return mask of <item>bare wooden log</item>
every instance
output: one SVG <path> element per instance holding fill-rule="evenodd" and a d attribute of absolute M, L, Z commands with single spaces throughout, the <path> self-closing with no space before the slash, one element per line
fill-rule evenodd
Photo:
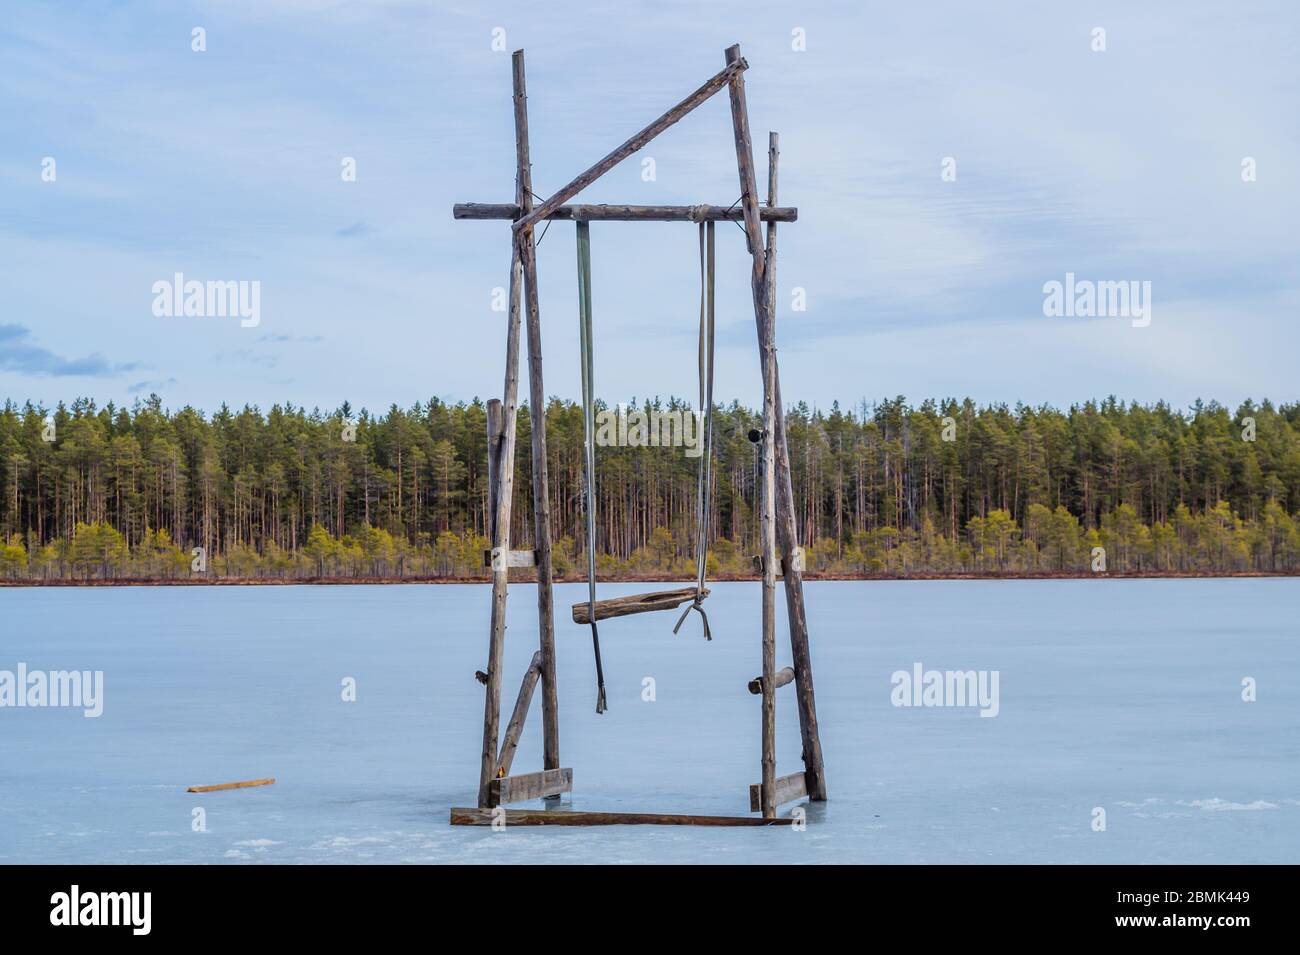
<path fill-rule="evenodd" d="M 451 808 L 450 813 L 450 825 L 491 826 L 498 818 L 502 818 L 507 828 L 515 826 L 570 826 L 575 827 L 617 825 L 672 825 L 714 827 L 738 827 L 790 825 L 790 818 L 743 816 L 723 816 L 653 813 L 602 812 L 553 810 L 499 810 L 495 815 L 491 809 Z"/>
<path fill-rule="evenodd" d="M 795 673 L 792 668 L 787 667 L 777 671 L 774 677 L 774 684 L 775 688 L 779 688 L 793 682 L 795 678 Z M 757 696 L 763 692 L 763 677 L 759 676 L 748 682 L 747 686 L 750 693 Z"/>
<path fill-rule="evenodd" d="M 595 605 L 597 621 L 610 618 L 655 611 L 675 609 L 684 603 L 694 599 L 696 595 L 696 587 L 625 596 L 596 601 Z M 574 624 L 590 624 L 590 605 L 586 601 L 572 605 L 571 613 Z M 703 591 L 705 598 L 710 592 L 706 587 Z"/>
<path fill-rule="evenodd" d="M 525 280 L 525 307 L 528 342 L 535 561 L 537 569 L 537 590 L 541 668 L 543 680 L 543 765 L 546 770 L 558 769 L 560 764 L 557 672 L 555 666 L 552 546 L 550 525 L 546 412 L 546 398 L 543 379 L 541 331 L 534 233 L 529 230 L 518 233 Z M 517 203 L 524 213 L 531 211 L 533 200 L 524 60 L 523 50 L 518 50 L 512 56 L 512 72 L 517 155 Z"/>
<path fill-rule="evenodd" d="M 773 370 L 775 405 L 776 534 L 784 569 L 793 571 L 783 575 L 799 716 L 806 787 L 812 801 L 826 801 L 827 792 L 815 701 L 809 638 L 802 584 L 803 550 L 799 545 L 795 516 L 791 471 L 779 374 L 779 359 L 773 358 Z M 775 330 L 776 286 L 776 224 L 769 221 L 767 228 L 767 244 L 765 274 L 769 323 Z M 769 179 L 768 204 L 775 206 L 778 194 L 779 135 L 775 132 L 769 132 Z"/>
<path fill-rule="evenodd" d="M 765 253 L 761 241 L 757 195 L 743 74 L 738 72 L 729 79 L 729 93 L 747 244 L 753 260 L 751 284 L 762 370 L 763 392 L 762 479 L 760 509 L 760 540 L 764 563 L 762 589 L 762 694 L 761 811 L 765 817 L 775 816 L 775 591 L 776 587 L 774 434 L 775 428 L 774 391 L 775 367 L 774 333 L 765 280 Z M 743 61 L 737 44 L 726 50 L 726 60 L 729 64 Z"/>
<path fill-rule="evenodd" d="M 256 787 L 271 785 L 277 781 L 273 778 L 265 778 L 252 780 L 210 785 L 194 786 L 187 789 L 187 793 L 204 793 Z"/>
<path fill-rule="evenodd" d="M 556 768 L 538 772 L 495 779 L 491 782 L 489 790 L 489 808 L 506 804 L 559 795 L 572 790 L 572 768 Z"/>
<path fill-rule="evenodd" d="M 719 205 L 706 205 L 702 213 L 697 206 L 605 204 L 569 204 L 558 207 L 544 218 L 551 220 L 574 221 L 650 221 L 676 222 L 697 221 L 741 221 L 744 214 L 742 208 Z M 453 206 L 453 218 L 461 220 L 515 220 L 527 213 L 517 204 L 458 203 Z M 798 218 L 798 209 L 794 207 L 771 208 L 766 206 L 759 209 L 761 221 L 795 222 Z"/>
<path fill-rule="evenodd" d="M 512 240 L 512 250 L 506 346 L 506 365 L 500 414 L 502 423 L 493 494 L 495 505 L 492 527 L 492 549 L 499 553 L 509 553 L 517 418 L 518 367 L 523 279 L 523 265 L 518 241 Z M 504 644 L 508 579 L 508 567 L 503 565 L 493 569 L 490 632 L 478 802 L 480 806 L 488 805 L 489 787 L 495 776 L 500 716 L 501 672 Z M 523 201 L 517 178 L 516 201 Z"/>
<path fill-rule="evenodd" d="M 556 193 L 516 221 L 514 226 L 515 232 L 522 232 L 532 227 L 534 223 L 546 217 L 620 162 L 637 151 L 711 97 L 736 76 L 740 75 L 747 67 L 747 63 L 738 55 L 729 59 L 726 66 L 691 94 L 560 189 Z"/>
<path fill-rule="evenodd" d="M 535 688 L 541 673 L 541 652 L 539 649 L 533 656 L 529 666 L 524 675 L 512 715 L 504 734 L 496 772 L 496 778 L 508 776 L 529 710 Z"/>
<path fill-rule="evenodd" d="M 774 799 L 776 806 L 802 798 L 807 795 L 804 772 L 798 772 L 781 777 L 776 780 Z M 761 796 L 761 784 L 752 784 L 749 788 L 750 807 L 752 811 L 759 811 Z"/>

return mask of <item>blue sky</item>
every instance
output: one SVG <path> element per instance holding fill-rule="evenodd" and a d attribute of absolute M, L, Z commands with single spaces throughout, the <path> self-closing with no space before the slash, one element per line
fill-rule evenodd
<path fill-rule="evenodd" d="M 1295 321 L 1300 304 L 1296 222 L 1300 221 L 1299 10 L 1291 2 L 997 3 L 454 3 L 227 0 L 219 3 L 129 2 L 11 4 L 0 24 L 0 398 L 51 402 L 83 395 L 126 403 L 156 390 L 168 406 L 286 402 L 331 408 L 496 395 L 501 389 L 505 316 L 491 310 L 492 290 L 508 280 L 508 224 L 451 220 L 454 201 L 510 201 L 514 170 L 509 53 L 492 51 L 494 27 L 527 55 L 535 191 L 546 196 L 714 73 L 728 44 L 741 42 L 761 181 L 767 130 L 782 133 L 781 203 L 799 206 L 799 223 L 780 228 L 778 336 L 785 398 L 824 406 L 900 394 L 1063 405 L 1105 395 L 1186 405 L 1196 398 L 1298 400 Z M 697 241 L 691 225 L 596 223 L 592 228 L 598 394 L 608 399 L 694 393 Z M 726 96 L 717 97 L 583 194 L 585 201 L 730 204 L 739 195 Z M 726 225 L 718 229 L 718 396 L 756 402 L 760 379 L 742 233 Z M 579 393 L 573 224 L 556 222 L 538 249 L 548 394 Z M 1044 317 L 1042 285 L 1070 272 L 1087 279 L 1151 281 L 1153 321 Z M 180 272 L 193 279 L 261 282 L 261 320 L 154 317 L 152 284 Z M 1258 181 L 1242 182 L 1242 157 L 1255 159 Z M 793 287 L 806 289 L 807 311 L 790 310 Z M 343 157 L 356 158 L 357 181 L 341 180 Z M 956 159 L 957 181 L 941 180 L 943 157 Z M 206 52 L 191 50 L 192 28 L 205 28 Z M 1091 50 L 1093 28 L 1106 29 L 1106 52 Z M 640 157 L 655 159 L 656 180 L 643 181 Z M 56 159 L 56 181 L 42 182 L 43 158 Z M 806 51 L 791 49 L 794 29 L 804 30 Z"/>

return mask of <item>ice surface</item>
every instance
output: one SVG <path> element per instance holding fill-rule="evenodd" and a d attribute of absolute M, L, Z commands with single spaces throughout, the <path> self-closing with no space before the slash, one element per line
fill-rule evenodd
<path fill-rule="evenodd" d="M 181 862 L 746 862 L 1300 862 L 1300 580 L 1234 580 L 825 582 L 806 585 L 818 700 L 831 800 L 808 808 L 807 830 L 626 827 L 590 829 L 452 829 L 446 810 L 475 804 L 484 695 L 473 673 L 485 665 L 490 590 L 482 586 L 347 586 L 0 589 L 0 668 L 104 670 L 106 710 L 97 720 L 70 709 L 0 709 L 0 862 Z M 748 785 L 759 779 L 759 701 L 745 690 L 760 664 L 758 584 L 721 584 L 707 602 L 716 640 L 705 643 L 692 616 L 674 638 L 675 613 L 608 620 L 601 628 L 610 709 L 597 717 L 589 631 L 568 621 L 568 604 L 586 597 L 583 584 L 556 587 L 562 763 L 574 769 L 573 809 L 745 814 Z M 999 670 L 1000 713 L 987 719 L 971 708 L 900 708 L 890 704 L 890 675 L 920 662 L 926 669 Z M 502 723 L 537 641 L 535 590 L 511 586 Z M 778 691 L 778 773 L 802 769 L 793 687 Z M 514 766 L 517 773 L 540 769 L 540 692 Z M 275 786 L 195 795 L 186 786 L 276 776 Z M 1257 680 L 1258 701 L 1242 702 L 1242 678 Z M 344 677 L 357 680 L 357 702 L 340 700 Z M 206 833 L 190 828 L 195 807 L 206 810 Z M 1106 809 L 1106 831 L 1092 831 L 1094 806 Z M 647 588 L 608 584 L 602 598 Z M 655 679 L 655 702 L 641 699 L 646 676 Z M 778 638 L 779 666 L 790 662 L 783 629 Z"/>

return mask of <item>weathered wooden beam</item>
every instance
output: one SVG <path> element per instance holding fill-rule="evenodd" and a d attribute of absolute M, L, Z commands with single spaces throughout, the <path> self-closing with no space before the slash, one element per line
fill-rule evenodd
<path fill-rule="evenodd" d="M 773 370 L 775 405 L 776 534 L 784 568 L 792 568 L 793 572 L 783 574 L 799 717 L 806 786 L 812 801 L 826 801 L 827 792 L 815 701 L 808 629 L 802 584 L 803 550 L 799 545 L 795 515 L 789 453 L 779 372 L 779 359 L 773 358 Z M 776 294 L 776 224 L 768 222 L 765 276 L 770 326 L 775 330 Z M 769 132 L 769 177 L 768 204 L 775 206 L 778 196 L 779 135 L 775 132 Z"/>
<path fill-rule="evenodd" d="M 774 687 L 779 688 L 793 682 L 795 678 L 795 673 L 792 668 L 787 667 L 780 670 L 775 674 L 774 681 Z M 759 676 L 751 680 L 747 685 L 749 692 L 754 695 L 758 695 L 762 693 L 763 689 L 763 677 Z"/>
<path fill-rule="evenodd" d="M 724 221 L 742 221 L 744 213 L 741 208 L 716 205 L 705 206 L 702 211 L 696 206 L 606 204 L 571 204 L 560 206 L 544 218 L 551 220 L 576 221 L 659 221 L 667 222 Z M 515 220 L 527 213 L 517 204 L 458 203 L 453 206 L 453 218 L 461 220 Z M 798 217 L 798 209 L 794 207 L 771 208 L 766 206 L 759 209 L 761 221 L 796 222 Z"/>
<path fill-rule="evenodd" d="M 556 768 L 533 773 L 504 777 L 492 780 L 489 789 L 489 808 L 515 802 L 519 802 L 559 795 L 572 790 L 572 768 Z"/>
<path fill-rule="evenodd" d="M 535 652 L 523 678 L 520 689 L 511 718 L 504 733 L 496 773 L 497 778 L 508 776 L 529 710 L 535 688 L 541 673 L 541 650 Z"/>
<path fill-rule="evenodd" d="M 507 828 L 515 826 L 575 826 L 636 825 L 672 825 L 714 827 L 739 827 L 791 825 L 791 818 L 743 816 L 724 816 L 654 813 L 603 812 L 552 810 L 499 810 L 495 815 L 491 809 L 451 808 L 450 813 L 450 825 L 491 826 L 500 817 Z"/>
<path fill-rule="evenodd" d="M 273 778 L 258 779 L 211 785 L 192 786 L 187 789 L 187 793 L 205 793 L 257 787 L 271 785 L 277 781 Z"/>
<path fill-rule="evenodd" d="M 496 485 L 493 495 L 496 504 L 492 543 L 494 550 L 508 552 L 513 492 L 514 452 L 516 436 L 518 369 L 522 268 L 517 243 L 513 243 L 507 331 L 504 395 L 501 410 L 503 426 L 496 470 Z M 508 568 L 493 569 L 490 627 L 479 794 L 479 805 L 488 806 L 489 787 L 494 777 L 498 752 L 501 686 L 508 579 Z"/>
<path fill-rule="evenodd" d="M 499 409 L 500 437 L 492 496 L 494 506 L 491 528 L 492 551 L 509 554 L 517 419 L 519 352 L 524 272 L 521 243 L 513 236 L 506 345 L 506 365 L 502 401 Z M 492 599 L 483 738 L 478 799 L 479 806 L 488 806 L 489 788 L 495 777 L 500 721 L 501 671 L 504 648 L 508 578 L 508 566 L 493 567 L 492 580 Z M 524 179 L 516 172 L 516 204 L 522 204 L 530 197 L 523 191 Z M 527 148 L 520 145 L 517 125 L 517 164 L 527 162 Z M 516 115 L 519 109 L 519 94 L 516 90 Z"/>
<path fill-rule="evenodd" d="M 707 100 L 747 68 L 747 63 L 739 55 L 729 60 L 724 68 L 687 97 L 561 188 L 556 193 L 516 221 L 514 226 L 515 232 L 522 232 L 532 227 L 534 223 L 547 217 L 558 208 L 620 162 L 636 152 Z"/>
<path fill-rule="evenodd" d="M 752 257 L 751 287 L 755 314 L 763 383 L 763 428 L 761 446 L 762 471 L 760 505 L 760 538 L 763 561 L 762 604 L 762 654 L 761 811 L 765 817 L 775 816 L 775 590 L 776 586 L 774 433 L 775 429 L 774 387 L 775 371 L 774 329 L 765 280 L 765 253 L 761 241 L 756 183 L 743 74 L 738 72 L 729 79 L 729 94 L 747 245 Z M 728 64 L 742 61 L 738 45 L 732 45 L 725 53 Z"/>
<path fill-rule="evenodd" d="M 596 601 L 595 606 L 597 621 L 609 618 L 655 611 L 675 609 L 684 603 L 694 599 L 696 595 L 696 587 L 678 589 L 619 597 Z M 580 624 L 590 624 L 590 604 L 586 601 L 572 605 L 571 614 L 574 622 Z M 703 595 L 707 597 L 710 589 L 704 588 Z"/>
<path fill-rule="evenodd" d="M 781 777 L 776 780 L 774 799 L 776 806 L 805 797 L 807 793 L 804 772 L 798 772 Z M 759 811 L 761 802 L 761 784 L 752 784 L 749 788 L 750 807 L 752 811 Z"/>
<path fill-rule="evenodd" d="M 518 232 L 525 282 L 525 308 L 528 342 L 535 560 L 537 571 L 537 592 L 543 697 L 543 765 L 546 770 L 556 770 L 560 767 L 558 698 L 554 638 L 552 541 L 550 525 L 546 409 L 547 405 L 543 379 L 541 331 L 534 234 L 529 230 Z M 512 75 L 517 154 L 517 204 L 526 215 L 531 209 L 533 201 L 526 88 L 523 50 L 518 50 L 512 56 Z"/>

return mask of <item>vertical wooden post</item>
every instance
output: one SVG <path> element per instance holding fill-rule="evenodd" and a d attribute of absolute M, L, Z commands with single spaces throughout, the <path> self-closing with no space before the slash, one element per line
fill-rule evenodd
<path fill-rule="evenodd" d="M 518 242 L 512 242 L 512 249 L 504 390 L 500 413 L 502 427 L 496 464 L 494 489 L 495 513 L 492 522 L 492 600 L 480 780 L 478 803 L 481 808 L 489 806 L 489 787 L 496 769 L 500 715 L 500 704 L 506 609 L 517 412 L 518 368 L 522 271 Z"/>
<path fill-rule="evenodd" d="M 761 810 L 765 817 L 775 816 L 775 593 L 776 589 L 775 506 L 775 354 L 771 314 L 767 305 L 766 264 L 760 228 L 756 183 L 744 85 L 743 73 L 736 72 L 729 81 L 729 93 L 741 191 L 741 200 L 747 243 L 753 262 L 751 282 L 762 370 L 763 400 L 762 472 L 760 537 L 763 560 L 762 605 L 762 703 Z M 740 60 L 739 46 L 726 49 L 727 64 Z"/>
<path fill-rule="evenodd" d="M 774 363 L 776 507 L 776 534 L 784 565 L 784 581 L 801 732 L 806 791 L 813 801 L 826 801 L 827 795 L 816 711 L 807 625 L 803 596 L 801 572 L 795 569 L 794 550 L 798 546 L 789 455 L 779 377 L 779 363 Z M 768 320 L 774 335 L 776 306 L 776 223 L 769 220 L 767 228 L 767 247 L 765 271 Z M 775 209 L 778 197 L 779 135 L 775 132 L 769 132 L 769 161 L 768 206 Z"/>
<path fill-rule="evenodd" d="M 534 231 L 529 228 L 520 231 L 518 238 L 525 279 L 525 307 L 528 341 L 533 498 L 540 650 L 541 655 L 544 757 L 544 769 L 560 768 L 558 706 L 554 637 L 552 570 L 552 546 L 549 515 L 549 492 L 545 397 Z M 512 56 L 518 179 L 517 202 L 524 216 L 533 209 L 533 199 L 523 50 L 517 50 Z"/>
<path fill-rule="evenodd" d="M 494 542 L 497 513 L 498 471 L 499 458 L 503 433 L 502 404 L 499 399 L 492 398 L 486 402 L 487 467 L 488 496 L 486 520 L 488 540 Z"/>

